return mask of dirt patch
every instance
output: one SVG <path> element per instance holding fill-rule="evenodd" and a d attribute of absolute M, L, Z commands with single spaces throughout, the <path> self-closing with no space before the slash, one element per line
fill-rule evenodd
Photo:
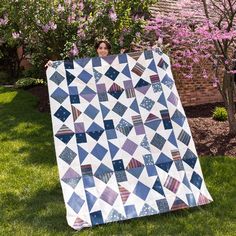
<path fill-rule="evenodd" d="M 211 118 L 212 112 L 215 106 L 223 106 L 223 104 L 217 103 L 215 104 L 201 105 L 193 107 L 185 107 L 186 116 L 188 117 L 188 121 L 190 126 L 193 138 L 195 142 L 196 147 L 198 154 L 202 156 L 205 155 L 210 155 L 214 156 L 225 155 L 229 156 L 236 157 L 236 137 L 233 137 L 228 134 L 229 130 L 228 123 L 227 121 L 223 122 L 216 121 Z"/>
<path fill-rule="evenodd" d="M 196 147 L 199 156 L 207 155 L 214 156 L 225 155 L 229 156 L 236 157 L 236 137 L 228 136 L 228 122 L 220 122 L 216 121 L 211 118 L 214 107 L 219 106 L 223 106 L 223 103 L 217 103 L 213 104 L 207 104 L 189 107 L 184 107 L 185 112 L 191 129 L 192 134 Z M 48 93 L 48 88 L 45 86 L 36 86 L 27 90 L 35 96 L 39 98 L 38 107 L 39 112 L 50 112 L 49 100 Z"/>

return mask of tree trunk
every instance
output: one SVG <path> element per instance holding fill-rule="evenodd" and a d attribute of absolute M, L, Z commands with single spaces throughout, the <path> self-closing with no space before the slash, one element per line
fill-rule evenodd
<path fill-rule="evenodd" d="M 234 77 L 233 75 L 226 72 L 224 74 L 222 91 L 224 95 L 223 97 L 226 109 L 227 109 L 229 126 L 229 134 L 236 136 L 236 109 L 234 101 L 234 98 L 236 98 L 236 93 L 235 88 L 236 88 L 235 84 Z"/>

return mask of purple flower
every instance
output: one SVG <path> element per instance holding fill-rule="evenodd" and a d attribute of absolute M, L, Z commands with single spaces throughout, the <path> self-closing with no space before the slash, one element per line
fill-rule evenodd
<path fill-rule="evenodd" d="M 81 28 L 80 27 L 77 31 L 77 35 L 80 39 L 84 39 L 85 37 L 85 33 L 83 29 Z"/>
<path fill-rule="evenodd" d="M 82 1 L 79 3 L 78 2 L 78 6 L 80 10 L 83 10 L 84 9 L 84 5 Z"/>
<path fill-rule="evenodd" d="M 214 88 L 218 87 L 219 82 L 220 82 L 218 78 L 216 77 L 214 77 L 213 82 L 213 87 L 216 87 Z"/>
<path fill-rule="evenodd" d="M 55 22 L 49 21 L 48 26 L 49 24 L 50 29 L 53 30 L 57 29 L 57 24 L 53 23 Z"/>
<path fill-rule="evenodd" d="M 140 32 L 136 32 L 135 36 L 138 38 L 142 35 L 141 34 Z"/>
<path fill-rule="evenodd" d="M 42 25 L 42 28 L 45 33 L 46 33 L 51 29 L 52 30 L 56 30 L 57 28 L 57 23 L 56 25 L 53 21 L 49 21 L 48 24 L 44 25 Z"/>
<path fill-rule="evenodd" d="M 113 8 L 109 11 L 109 16 L 112 22 L 113 20 L 113 22 L 117 21 L 117 16 Z"/>
<path fill-rule="evenodd" d="M 5 14 L 4 18 L 0 18 L 0 26 L 3 25 L 7 25 L 8 21 L 9 21 L 7 16 Z"/>
<path fill-rule="evenodd" d="M 42 25 L 42 28 L 45 33 L 47 33 L 49 31 L 50 27 L 47 23 L 46 25 Z"/>
<path fill-rule="evenodd" d="M 73 43 L 72 47 L 69 53 L 71 54 L 69 55 L 76 56 L 77 56 L 79 52 L 79 51 L 75 43 Z"/>
<path fill-rule="evenodd" d="M 63 6 L 60 4 L 59 3 L 57 10 L 57 12 L 64 12 L 65 10 L 64 6 Z"/>
<path fill-rule="evenodd" d="M 71 3 L 71 0 L 65 0 L 65 4 L 68 5 L 72 4 Z"/>
<path fill-rule="evenodd" d="M 75 16 L 73 15 L 69 15 L 71 16 L 68 16 L 67 20 L 68 24 L 74 23 L 75 21 Z"/>
<path fill-rule="evenodd" d="M 72 11 L 75 11 L 77 6 L 74 2 L 71 8 L 72 8 Z"/>
<path fill-rule="evenodd" d="M 20 37 L 20 32 L 13 32 L 12 35 L 13 38 L 16 39 Z"/>

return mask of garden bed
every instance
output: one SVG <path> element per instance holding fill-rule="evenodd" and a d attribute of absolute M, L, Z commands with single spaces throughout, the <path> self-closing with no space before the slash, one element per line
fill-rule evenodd
<path fill-rule="evenodd" d="M 236 157 L 236 137 L 231 137 L 228 133 L 228 122 L 219 122 L 212 119 L 212 112 L 215 106 L 224 106 L 220 103 L 216 103 L 214 104 L 207 104 L 189 107 L 184 107 L 188 120 L 198 153 L 201 156 L 211 155 L 212 156 L 226 155 L 229 156 Z M 39 86 L 31 88 L 27 90 L 39 98 L 38 107 L 39 112 L 50 112 L 49 100 L 48 95 L 48 90 L 46 86 Z"/>

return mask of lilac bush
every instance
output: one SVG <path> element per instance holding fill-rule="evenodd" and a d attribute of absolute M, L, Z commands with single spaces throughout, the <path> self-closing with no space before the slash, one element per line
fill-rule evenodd
<path fill-rule="evenodd" d="M 150 17 L 148 6 L 155 0 L 135 0 L 125 1 L 119 0 L 115 1 L 91 0 L 61 0 L 53 1 L 41 0 L 37 1 L 25 0 L 1 0 L 0 13 L 0 42 L 4 42 L 0 46 L 0 57 L 6 61 L 5 48 L 13 48 L 15 49 L 21 45 L 24 47 L 25 55 L 29 55 L 33 67 L 38 74 L 44 75 L 43 66 L 46 61 L 50 59 L 64 59 L 70 57 L 77 57 L 95 56 L 94 44 L 95 40 L 107 38 L 112 45 L 112 53 L 118 53 L 122 47 L 129 48 L 132 43 L 138 42 L 139 38 L 137 32 L 142 32 L 145 23 L 144 18 Z"/>

